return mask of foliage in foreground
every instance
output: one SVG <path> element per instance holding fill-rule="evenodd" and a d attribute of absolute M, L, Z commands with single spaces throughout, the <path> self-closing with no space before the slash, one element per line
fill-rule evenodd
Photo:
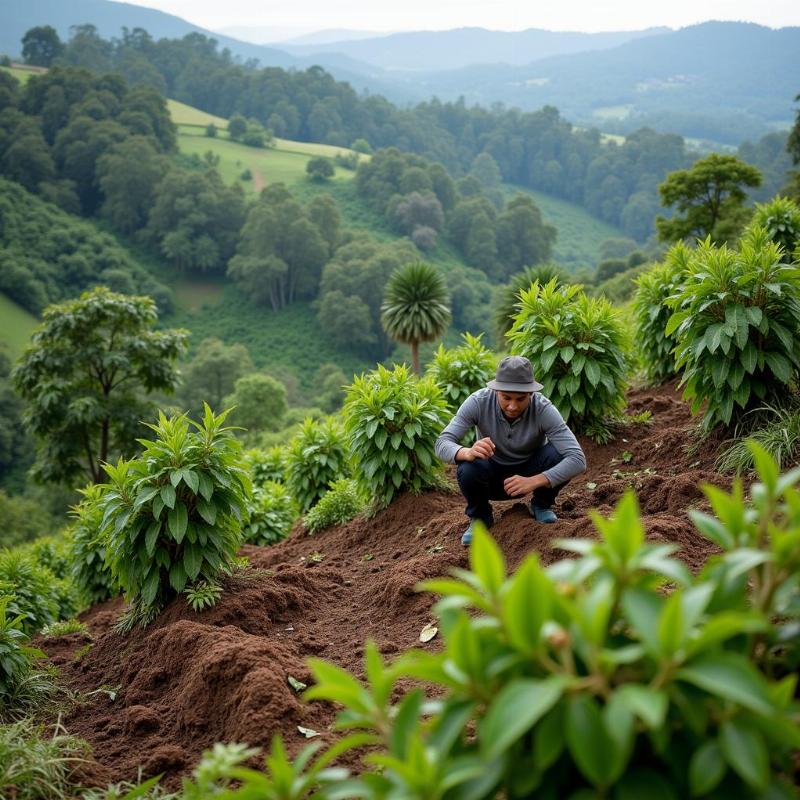
<path fill-rule="evenodd" d="M 295 500 L 284 484 L 268 481 L 262 486 L 254 487 L 251 501 L 248 504 L 248 520 L 243 527 L 243 538 L 246 543 L 262 546 L 267 546 L 275 544 L 288 536 L 294 522 L 298 515 Z"/>
<path fill-rule="evenodd" d="M 636 323 L 636 341 L 646 378 L 651 384 L 660 384 L 672 378 L 676 373 L 674 351 L 675 337 L 666 335 L 665 329 L 671 313 L 666 301 L 677 291 L 687 267 L 691 251 L 681 242 L 671 248 L 664 261 L 653 266 L 636 279 L 637 288 L 634 298 L 634 312 Z"/>
<path fill-rule="evenodd" d="M 791 261 L 796 249 L 800 244 L 800 207 L 790 199 L 782 197 L 775 197 L 769 202 L 762 204 L 757 204 L 749 228 L 760 227 L 764 228 L 773 242 L 781 247 L 785 261 Z"/>
<path fill-rule="evenodd" d="M 485 387 L 487 383 L 494 375 L 497 360 L 494 354 L 482 344 L 481 335 L 475 336 L 465 332 L 462 336 L 462 342 L 458 347 L 447 349 L 440 345 L 428 367 L 426 374 L 434 380 L 441 390 L 450 410 L 455 411 L 474 392 Z"/>
<path fill-rule="evenodd" d="M 328 527 L 345 523 L 352 519 L 365 508 L 366 502 L 356 480 L 344 478 L 333 483 L 328 491 L 306 514 L 303 521 L 309 533 L 313 534 Z"/>
<path fill-rule="evenodd" d="M 138 459 L 107 466 L 110 482 L 105 490 L 102 527 L 107 536 L 107 558 L 113 574 L 130 602 L 130 609 L 122 623 L 124 628 L 149 622 L 165 602 L 196 582 L 217 583 L 221 576 L 230 574 L 242 534 L 241 530 L 251 486 L 242 462 L 240 445 L 224 422 L 226 414 L 215 415 L 206 405 L 202 423 L 191 422 L 185 415 L 169 418 L 161 414 L 157 424 L 147 424 L 155 433 L 155 440 L 139 440 L 145 449 Z"/>
<path fill-rule="evenodd" d="M 434 443 L 447 421 L 447 407 L 438 386 L 429 378 L 419 378 L 401 364 L 390 371 L 380 364 L 375 371 L 358 376 L 349 388 L 344 408 L 345 428 L 349 439 L 359 485 L 375 509 L 385 507 L 402 491 L 418 492 L 439 484 L 442 467 L 434 453 Z"/>
<path fill-rule="evenodd" d="M 683 370 L 684 396 L 691 401 L 692 412 L 696 413 L 706 404 L 703 425 L 705 429 L 736 422 L 746 411 L 788 393 L 800 367 L 800 269 L 797 264 L 783 263 L 780 248 L 772 242 L 765 228 L 753 227 L 743 236 L 738 250 L 714 246 L 706 239 L 690 258 L 683 283 L 670 301 L 673 311 L 664 333 L 676 339 L 676 367 Z"/>
<path fill-rule="evenodd" d="M 0 725 L 0 797 L 16 800 L 62 800 L 71 796 L 70 775 L 79 762 L 86 758 L 89 748 L 85 742 L 66 734 L 61 728 L 47 729 L 28 718 L 6 725 Z"/>
<path fill-rule="evenodd" d="M 543 286 L 537 283 L 520 293 L 520 310 L 507 337 L 515 354 L 526 356 L 532 363 L 534 375 L 543 386 L 543 391 L 574 429 L 588 434 L 599 440 L 606 440 L 610 435 L 607 424 L 609 418 L 618 417 L 625 403 L 624 394 L 628 369 L 627 342 L 623 328 L 612 306 L 603 298 L 588 298 L 579 285 L 560 286 L 553 280 Z"/>
<path fill-rule="evenodd" d="M 407 798 L 592 798 L 677 800 L 681 798 L 792 798 L 800 733 L 800 706 L 796 698 L 800 608 L 800 468 L 782 476 L 764 451 L 753 445 L 761 483 L 752 486 L 752 502 L 746 502 L 739 482 L 730 494 L 712 486 L 705 488 L 715 515 L 692 513 L 698 529 L 722 550 L 696 577 L 674 555 L 678 545 L 646 542 L 634 494 L 625 495 L 611 518 L 593 517 L 600 539 L 557 541 L 556 546 L 578 554 L 544 569 L 534 553 L 509 577 L 501 550 L 485 531 L 477 530 L 470 553 L 470 571 L 454 569 L 452 578 L 427 581 L 421 588 L 444 596 L 435 608 L 445 643 L 439 652 L 410 651 L 393 664 L 384 664 L 376 646 L 366 646 L 365 683 L 335 665 L 314 658 L 309 662 L 316 681 L 305 698 L 342 704 L 336 728 L 351 734 L 312 763 L 313 749 L 308 747 L 292 765 L 276 737 L 263 774 L 232 767 L 227 774 L 243 783 L 224 797 L 306 798 L 316 789 L 318 797 Z M 372 745 L 364 759 L 366 770 L 356 777 L 320 771 L 334 751 Z M 428 701 L 421 688 L 397 692 L 410 677 L 434 686 L 436 698 Z"/>
<path fill-rule="evenodd" d="M 319 500 L 335 481 L 349 472 L 344 432 L 339 423 L 331 417 L 319 423 L 309 418 L 305 420 L 301 429 L 290 443 L 287 457 L 286 484 L 303 513 Z"/>

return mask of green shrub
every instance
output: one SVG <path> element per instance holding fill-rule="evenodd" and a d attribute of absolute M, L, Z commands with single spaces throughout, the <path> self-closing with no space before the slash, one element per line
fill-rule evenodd
<path fill-rule="evenodd" d="M 49 532 L 53 527 L 51 516 L 41 503 L 34 499 L 26 496 L 10 495 L 0 489 L 0 518 L 2 522 L 0 529 L 0 546 L 10 547 L 32 540 Z"/>
<path fill-rule="evenodd" d="M 681 384 L 695 414 L 706 404 L 703 426 L 704 430 L 738 421 L 743 413 L 773 398 L 784 396 L 795 380 L 800 362 L 800 269 L 795 265 L 781 263 L 780 249 L 770 239 L 766 229 L 755 227 L 742 238 L 739 250 L 713 246 L 709 239 L 701 244 L 690 259 L 684 281 L 669 303 L 674 311 L 664 333 L 677 339 L 676 366 L 684 371 Z"/>
<path fill-rule="evenodd" d="M 37 564 L 48 569 L 56 577 L 62 579 L 69 576 L 71 562 L 68 543 L 64 537 L 44 536 L 30 542 L 20 548 L 24 552 L 28 553 Z"/>
<path fill-rule="evenodd" d="M 306 527 L 311 534 L 332 526 L 342 524 L 352 519 L 365 508 L 366 502 L 355 480 L 344 478 L 333 483 L 329 491 L 308 511 L 303 520 Z"/>
<path fill-rule="evenodd" d="M 144 625 L 153 619 L 165 602 L 196 582 L 216 583 L 221 576 L 230 574 L 242 536 L 241 527 L 251 488 L 241 455 L 241 447 L 229 428 L 223 426 L 226 414 L 215 415 L 206 404 L 202 423 L 195 423 L 184 415 L 168 418 L 160 414 L 158 424 L 148 425 L 156 435 L 154 441 L 140 440 L 145 450 L 138 459 L 107 466 L 110 482 L 105 491 L 103 529 L 108 532 L 107 556 L 113 575 L 124 591 L 131 605 L 120 626 L 124 629 L 138 622 Z"/>
<path fill-rule="evenodd" d="M 268 482 L 261 486 L 254 488 L 252 499 L 248 504 L 249 520 L 243 527 L 244 542 L 251 544 L 265 546 L 273 545 L 287 537 L 297 516 L 297 507 L 294 499 L 285 485 L 275 482 Z"/>
<path fill-rule="evenodd" d="M 758 204 L 747 230 L 752 230 L 756 227 L 762 227 L 766 230 L 771 240 L 782 248 L 784 261 L 790 262 L 795 251 L 800 244 L 800 207 L 790 199 L 782 197 L 777 197 L 764 204 Z"/>
<path fill-rule="evenodd" d="M 403 365 L 398 365 L 391 371 L 379 364 L 377 370 L 357 377 L 349 388 L 344 408 L 345 426 L 349 439 L 359 484 L 375 509 L 387 506 L 402 491 L 419 492 L 440 483 L 442 467 L 434 452 L 435 440 L 448 421 L 447 407 L 440 390 L 431 378 L 418 378 Z"/>
<path fill-rule="evenodd" d="M 448 407 L 454 411 L 474 392 L 485 387 L 488 381 L 494 376 L 497 360 L 494 354 L 481 343 L 481 335 L 476 337 L 464 332 L 462 336 L 463 342 L 458 347 L 446 350 L 443 345 L 439 346 L 426 372 L 427 376 L 433 379 L 440 388 Z"/>
<path fill-rule="evenodd" d="M 677 375 L 674 356 L 675 338 L 664 333 L 671 312 L 666 302 L 678 289 L 686 271 L 691 251 L 681 242 L 670 249 L 664 262 L 654 265 L 636 279 L 637 290 L 634 299 L 634 311 L 636 323 L 636 342 L 644 368 L 646 379 L 652 383 L 662 383 Z"/>
<path fill-rule="evenodd" d="M 255 487 L 262 487 L 268 482 L 277 482 L 282 483 L 286 481 L 287 459 L 286 447 L 274 446 L 267 449 L 252 448 L 244 452 L 244 456 L 251 480 Z"/>
<path fill-rule="evenodd" d="M 67 531 L 66 537 L 69 544 L 71 559 L 71 578 L 88 605 L 102 602 L 118 594 L 119 588 L 107 563 L 107 537 L 102 534 L 102 511 L 103 489 L 97 485 L 90 485 L 81 491 L 83 499 L 71 509 L 73 522 Z"/>
<path fill-rule="evenodd" d="M 526 268 L 522 271 L 511 276 L 507 283 L 497 287 L 492 304 L 494 329 L 497 342 L 502 342 L 507 333 L 511 329 L 515 317 L 519 310 L 520 292 L 528 289 L 536 282 L 543 285 L 555 279 L 559 284 L 568 283 L 569 275 L 557 264 L 545 263 Z"/>
<path fill-rule="evenodd" d="M 37 564 L 30 555 L 22 550 L 6 550 L 0 553 L 0 595 L 12 595 L 8 608 L 10 614 L 21 617 L 23 631 L 29 635 L 40 631 L 43 627 L 56 621 L 59 617 L 59 602 L 60 598 L 58 581 L 49 570 Z"/>
<path fill-rule="evenodd" d="M 34 659 L 45 656 L 42 652 L 28 645 L 28 637 L 23 628 L 23 620 L 21 616 L 10 616 L 8 608 L 14 597 L 10 595 L 0 595 L 0 721 L 7 721 L 18 707 L 15 697 L 22 682 L 32 672 Z"/>
<path fill-rule="evenodd" d="M 286 484 L 300 507 L 301 512 L 305 512 L 318 501 L 336 480 L 349 474 L 348 457 L 344 433 L 339 423 L 333 418 L 318 422 L 309 418 L 305 420 L 301 429 L 290 443 L 287 459 L 287 477 Z"/>
<path fill-rule="evenodd" d="M 624 395 L 629 364 L 626 354 L 628 343 L 616 312 L 604 298 L 588 298 L 578 285 L 560 286 L 553 280 L 546 285 L 534 284 L 529 290 L 521 292 L 520 311 L 508 336 L 513 353 L 525 356 L 531 361 L 535 378 L 543 385 L 543 391 L 574 429 L 588 434 L 599 440 L 608 440 L 610 436 L 606 420 L 619 416 L 625 403 Z"/>
<path fill-rule="evenodd" d="M 63 732 L 63 728 L 48 729 L 31 719 L 23 719 L 10 725 L 0 725 L 0 797 L 12 800 L 64 800 L 73 796 L 70 776 L 80 761 L 85 761 L 89 750 L 88 744 Z"/>

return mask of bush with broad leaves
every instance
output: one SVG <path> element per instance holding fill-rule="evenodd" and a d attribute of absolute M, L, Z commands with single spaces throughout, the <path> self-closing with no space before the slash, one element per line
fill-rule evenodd
<path fill-rule="evenodd" d="M 605 298 L 588 298 L 579 285 L 559 285 L 555 279 L 544 285 L 535 282 L 529 290 L 521 290 L 519 310 L 513 326 L 507 335 L 514 354 L 525 356 L 531 361 L 535 378 L 543 385 L 542 391 L 553 403 L 573 429 L 601 441 L 610 440 L 609 421 L 619 416 L 625 404 L 625 392 L 630 365 L 628 355 L 629 344 L 618 315 Z"/>
<path fill-rule="evenodd" d="M 796 384 L 800 360 L 800 269 L 797 264 L 783 262 L 781 251 L 764 228 L 756 226 L 748 230 L 742 239 L 738 250 L 714 246 L 709 239 L 700 244 L 689 260 L 684 280 L 669 302 L 673 311 L 665 330 L 666 335 L 676 339 L 676 366 L 683 371 L 684 397 L 691 401 L 692 412 L 697 414 L 705 403 L 702 425 L 705 430 L 737 422 L 745 413 L 771 400 L 787 395 Z"/>
<path fill-rule="evenodd" d="M 214 585 L 233 569 L 235 556 L 242 539 L 242 525 L 252 488 L 241 456 L 241 447 L 230 428 L 224 427 L 225 413 L 216 416 L 206 404 L 202 423 L 196 423 L 184 415 L 168 418 L 161 413 L 157 424 L 148 424 L 156 436 L 151 440 L 139 440 L 144 449 L 139 458 L 106 466 L 110 482 L 105 488 L 102 525 L 107 537 L 107 559 L 115 579 L 124 591 L 130 604 L 129 610 L 120 622 L 120 629 L 125 630 L 137 623 L 148 625 L 166 602 L 196 583 Z"/>
<path fill-rule="evenodd" d="M 400 493 L 405 491 L 418 492 L 441 483 L 442 466 L 434 454 L 435 440 L 448 421 L 448 410 L 440 389 L 430 377 L 419 378 L 401 364 L 390 370 L 379 364 L 377 370 L 357 377 L 349 388 L 344 408 L 345 426 L 348 435 L 358 482 L 374 509 L 385 507 Z"/>
<path fill-rule="evenodd" d="M 284 484 L 267 480 L 262 486 L 258 486 L 253 489 L 252 499 L 248 503 L 248 520 L 243 528 L 244 543 L 261 546 L 269 546 L 275 544 L 288 536 L 298 515 L 297 506 L 291 494 Z"/>
<path fill-rule="evenodd" d="M 303 513 L 319 500 L 337 479 L 347 476 L 350 473 L 345 435 L 339 422 L 333 416 L 319 422 L 308 417 L 304 422 L 301 429 L 290 443 L 287 458 L 286 484 Z"/>

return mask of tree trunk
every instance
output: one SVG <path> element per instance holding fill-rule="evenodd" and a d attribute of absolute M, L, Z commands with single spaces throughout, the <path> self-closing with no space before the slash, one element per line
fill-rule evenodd
<path fill-rule="evenodd" d="M 421 372 L 419 358 L 419 344 L 415 339 L 410 342 L 411 349 L 412 367 L 414 371 L 417 375 L 421 375 Z"/>

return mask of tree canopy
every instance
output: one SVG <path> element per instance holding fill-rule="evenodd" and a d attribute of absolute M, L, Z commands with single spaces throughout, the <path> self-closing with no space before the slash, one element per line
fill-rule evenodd
<path fill-rule="evenodd" d="M 98 483 L 105 479 L 104 464 L 119 456 L 129 454 L 141 429 L 140 422 L 152 415 L 154 407 L 148 396 L 153 391 L 171 392 L 179 379 L 174 362 L 185 350 L 187 332 L 179 330 L 155 330 L 157 314 L 154 302 L 148 297 L 122 295 L 101 287 L 82 294 L 80 298 L 46 308 L 43 321 L 12 374 L 16 389 L 26 403 L 24 423 L 37 440 L 36 476 L 43 481 L 71 484 L 87 480 Z"/>
<path fill-rule="evenodd" d="M 674 241 L 711 236 L 713 242 L 723 242 L 739 233 L 742 221 L 740 212 L 747 197 L 743 187 L 757 187 L 761 182 L 761 174 L 756 168 L 746 164 L 734 156 L 713 153 L 695 162 L 690 169 L 672 172 L 658 188 L 664 206 L 676 206 L 676 215 L 670 219 L 659 216 L 656 220 L 659 238 L 663 241 Z"/>

